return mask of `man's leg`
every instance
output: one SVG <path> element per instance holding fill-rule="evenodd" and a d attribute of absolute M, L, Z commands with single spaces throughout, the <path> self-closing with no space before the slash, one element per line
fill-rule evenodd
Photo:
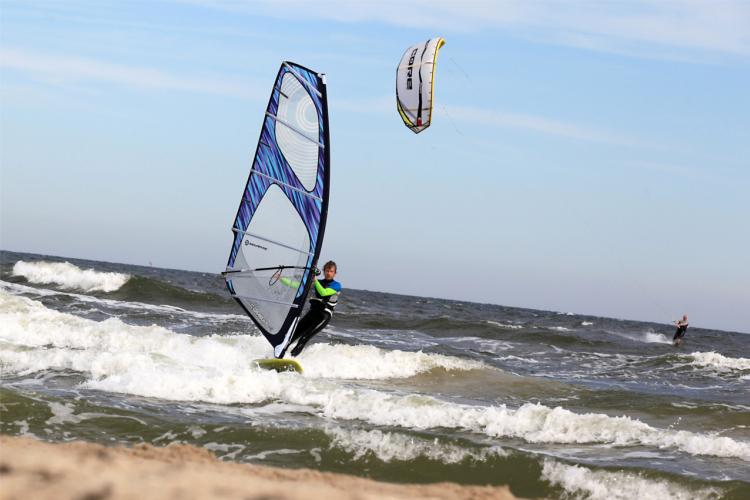
<path fill-rule="evenodd" d="M 296 346 L 294 348 L 291 352 L 292 356 L 297 356 L 301 353 L 304 348 L 306 344 L 312 337 L 325 328 L 330 320 L 332 315 L 324 312 L 320 314 L 320 321 L 312 328 L 302 334 L 297 342 Z"/>
<path fill-rule="evenodd" d="M 312 310 L 309 310 L 306 315 L 302 317 L 297 326 L 289 343 L 289 345 L 296 341 L 308 331 L 315 327 L 319 320 L 319 314 Z"/>
<path fill-rule="evenodd" d="M 314 327 L 319 321 L 316 313 L 311 310 L 305 315 L 301 318 L 289 342 L 282 352 L 279 358 L 284 358 L 287 349 L 296 341 L 307 331 Z"/>

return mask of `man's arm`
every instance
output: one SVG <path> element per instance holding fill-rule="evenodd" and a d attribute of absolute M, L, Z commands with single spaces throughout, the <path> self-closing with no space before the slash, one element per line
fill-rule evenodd
<path fill-rule="evenodd" d="M 331 296 L 335 294 L 339 291 L 334 288 L 330 287 L 329 288 L 325 287 L 315 278 L 314 283 L 317 293 L 322 297 L 326 297 Z"/>
<path fill-rule="evenodd" d="M 292 280 L 292 279 L 284 277 L 281 277 L 279 280 L 282 284 L 291 288 L 295 288 L 299 287 L 300 283 L 300 282 Z"/>

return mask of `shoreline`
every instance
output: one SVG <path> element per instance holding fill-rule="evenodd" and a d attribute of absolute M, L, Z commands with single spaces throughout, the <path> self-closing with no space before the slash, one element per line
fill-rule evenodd
<path fill-rule="evenodd" d="M 44 442 L 33 438 L 0 435 L 0 499 L 86 499 L 90 500 L 147 498 L 152 499 L 270 498 L 282 500 L 321 498 L 328 500 L 357 499 L 361 500 L 423 498 L 438 499 L 510 500 L 514 498 L 507 486 L 472 486 L 453 483 L 411 484 L 387 483 L 350 475 L 306 469 L 288 469 L 259 465 L 221 461 L 207 450 L 190 445 L 172 444 L 162 448 L 142 443 L 131 448 L 120 445 L 110 447 L 99 444 L 80 441 L 61 443 Z"/>

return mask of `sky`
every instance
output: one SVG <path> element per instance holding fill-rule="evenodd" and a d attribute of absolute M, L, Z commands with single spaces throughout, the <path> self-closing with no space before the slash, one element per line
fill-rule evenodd
<path fill-rule="evenodd" d="M 280 63 L 287 59 L 327 74 L 331 136 L 331 197 L 322 260 L 336 259 L 344 287 L 666 323 L 687 312 L 693 325 L 750 333 L 750 2 L 742 1 L 438 1 L 382 2 L 318 1 L 0 1 L 0 249 L 210 272 L 224 270 L 232 238 L 231 226 L 246 180 L 270 91 Z M 447 39 L 437 62 L 433 126 L 416 136 L 402 124 L 395 107 L 395 68 L 407 46 L 438 35 Z"/>

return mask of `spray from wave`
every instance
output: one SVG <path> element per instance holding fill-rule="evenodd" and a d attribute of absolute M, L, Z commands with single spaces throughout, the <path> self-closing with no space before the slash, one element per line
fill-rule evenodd
<path fill-rule="evenodd" d="M 616 332 L 607 330 L 608 333 L 612 334 L 638 342 L 647 343 L 672 344 L 672 340 L 663 334 L 650 331 L 645 331 L 640 333 L 628 334 L 630 333 Z"/>
<path fill-rule="evenodd" d="M 35 284 L 53 284 L 69 290 L 78 290 L 86 292 L 100 291 L 105 292 L 112 292 L 118 290 L 130 279 L 130 275 L 112 272 L 102 272 L 91 269 L 84 270 L 68 262 L 33 262 L 17 261 L 14 266 L 12 272 L 13 276 L 20 276 Z"/>

